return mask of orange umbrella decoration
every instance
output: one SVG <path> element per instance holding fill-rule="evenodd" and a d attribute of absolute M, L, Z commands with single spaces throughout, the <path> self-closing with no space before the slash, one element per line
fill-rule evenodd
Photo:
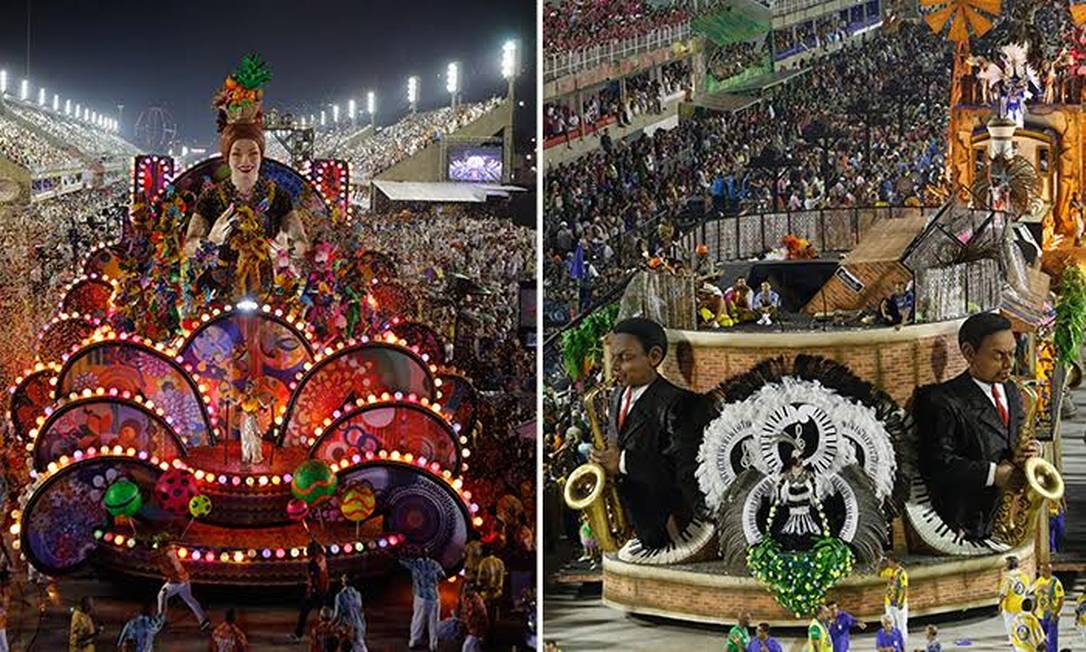
<path fill-rule="evenodd" d="M 991 29 L 1002 8 L 1002 0 L 920 0 L 920 6 L 938 9 L 925 16 L 925 20 L 935 34 L 942 34 L 946 28 L 946 39 L 956 44 L 951 86 L 949 131 L 948 136 L 948 150 L 946 158 L 947 178 L 956 184 L 958 180 L 954 178 L 954 134 L 957 130 L 955 107 L 960 104 L 962 95 L 961 79 L 964 73 L 965 61 L 969 54 L 969 37 L 981 37 Z"/>

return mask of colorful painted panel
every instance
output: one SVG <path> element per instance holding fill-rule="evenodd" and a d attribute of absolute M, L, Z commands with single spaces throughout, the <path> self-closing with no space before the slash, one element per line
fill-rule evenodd
<path fill-rule="evenodd" d="M 156 520 L 169 518 L 149 499 L 159 472 L 157 468 L 136 461 L 105 458 L 95 458 L 70 465 L 42 484 L 29 499 L 22 517 L 21 551 L 38 571 L 51 575 L 67 574 L 79 569 L 97 546 L 93 531 L 109 526 L 110 518 L 102 503 L 105 491 L 116 480 L 126 478 L 138 484 L 145 498 L 143 507 L 136 518 Z"/>
<path fill-rule="evenodd" d="M 332 221 L 338 223 L 343 222 L 348 215 L 349 203 L 348 197 L 349 181 L 349 174 L 347 165 L 344 161 L 329 159 L 316 159 L 311 162 L 310 175 L 327 204 L 332 207 Z"/>
<path fill-rule="evenodd" d="M 401 347 L 384 344 L 367 343 L 344 349 L 326 358 L 313 367 L 298 385 L 284 419 L 285 427 L 279 441 L 287 445 L 302 445 L 303 438 L 309 436 L 318 425 L 349 401 L 373 395 L 401 393 L 406 396 L 413 394 L 420 398 L 434 399 L 435 386 L 430 370 L 418 357 Z"/>
<path fill-rule="evenodd" d="M 132 193 L 133 204 L 150 202 L 156 200 L 172 179 L 175 171 L 173 158 L 155 155 L 140 155 L 135 158 L 134 166 L 133 195 Z"/>
<path fill-rule="evenodd" d="M 460 469 L 460 448 L 457 435 L 447 421 L 427 408 L 410 404 L 367 405 L 327 428 L 311 449 L 311 457 L 333 462 L 367 450 L 376 453 L 380 450 L 397 451 L 438 462 L 441 466 L 453 470 Z"/>
<path fill-rule="evenodd" d="M 469 515 L 465 505 L 447 484 L 419 468 L 392 464 L 373 464 L 342 473 L 339 478 L 340 487 L 349 487 L 367 483 L 373 488 L 376 499 L 376 513 L 383 515 L 385 532 L 405 535 L 404 554 L 408 556 L 424 554 L 440 562 L 449 574 L 458 571 L 463 559 L 469 528 Z M 328 511 L 336 507 L 329 504 Z"/>
<path fill-rule="evenodd" d="M 119 245 L 112 245 L 96 249 L 90 253 L 84 263 L 83 270 L 84 276 L 94 274 L 111 278 L 116 280 L 124 277 L 120 265 L 122 258 Z"/>
<path fill-rule="evenodd" d="M 98 324 L 88 317 L 80 316 L 76 317 L 58 318 L 48 323 L 39 336 L 36 349 L 38 360 L 45 363 L 61 361 L 62 357 L 93 334 Z"/>
<path fill-rule="evenodd" d="M 397 317 L 401 320 L 410 320 L 417 317 L 417 302 L 411 293 L 400 284 L 388 282 L 381 282 L 370 288 L 369 294 L 374 300 L 374 310 L 388 322 Z"/>
<path fill-rule="evenodd" d="M 119 445 L 125 449 L 132 448 L 166 460 L 182 457 L 186 452 L 183 444 L 167 423 L 142 405 L 114 398 L 103 397 L 73 402 L 65 405 L 52 414 L 42 426 L 35 441 L 32 455 L 35 468 L 41 471 L 62 455 L 72 456 L 75 451 L 95 447 Z"/>
<path fill-rule="evenodd" d="M 77 313 L 100 320 L 106 317 L 110 312 L 113 287 L 110 282 L 100 279 L 86 278 L 74 283 L 66 294 L 61 305 L 61 310 L 66 313 Z"/>
<path fill-rule="evenodd" d="M 477 396 L 476 391 L 470 381 L 462 375 L 445 372 L 438 376 L 441 381 L 440 392 L 442 396 L 439 401 L 443 411 L 450 416 L 452 421 L 462 426 L 462 433 L 466 434 L 471 433 L 476 422 L 476 416 Z"/>
<path fill-rule="evenodd" d="M 208 414 L 194 382 L 175 361 L 155 349 L 125 341 L 107 341 L 83 348 L 69 359 L 59 377 L 55 395 L 59 398 L 84 389 L 113 388 L 142 395 L 163 409 L 186 447 L 193 448 L 214 444 L 214 439 L 210 431 Z"/>
<path fill-rule="evenodd" d="M 407 341 L 408 346 L 417 348 L 420 355 L 425 354 L 425 360 L 439 366 L 444 365 L 446 359 L 444 342 L 434 330 L 425 324 L 418 322 L 409 321 L 393 324 L 390 329 L 395 335 Z"/>
<path fill-rule="evenodd" d="M 56 375 L 56 368 L 47 368 L 31 373 L 12 389 L 9 405 L 9 417 L 13 427 L 15 435 L 21 440 L 25 440 L 30 430 L 35 427 L 37 418 L 44 415 L 46 408 L 53 403 L 53 388 L 49 381 Z"/>
<path fill-rule="evenodd" d="M 290 384 L 308 361 L 312 362 L 313 356 L 307 341 L 295 328 L 276 318 L 262 313 L 250 314 L 231 312 L 203 324 L 187 340 L 180 351 L 183 361 L 204 384 L 218 412 L 224 411 L 228 401 L 237 399 L 245 390 L 248 382 L 253 382 L 255 391 L 281 411 L 285 409 L 291 395 Z M 267 429 L 271 424 L 271 411 L 261 413 L 261 429 Z M 231 419 L 231 438 L 238 439 L 239 419 Z M 222 437 L 227 426 L 224 422 L 219 424 L 218 434 Z"/>

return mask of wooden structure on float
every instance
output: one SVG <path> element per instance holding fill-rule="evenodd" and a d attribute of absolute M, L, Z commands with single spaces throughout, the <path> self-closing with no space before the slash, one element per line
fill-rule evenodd
<path fill-rule="evenodd" d="M 898 283 L 906 284 L 913 279 L 912 271 L 902 262 L 906 251 L 913 242 L 924 230 L 928 222 L 925 216 L 917 215 L 912 217 L 883 219 L 876 227 L 869 229 L 856 248 L 845 257 L 832 277 L 802 310 L 805 314 L 813 315 L 838 311 L 853 311 L 877 306 L 882 299 L 892 293 Z"/>

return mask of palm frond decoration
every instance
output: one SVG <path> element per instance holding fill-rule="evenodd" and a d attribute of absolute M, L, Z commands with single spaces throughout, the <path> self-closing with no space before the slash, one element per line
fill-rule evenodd
<path fill-rule="evenodd" d="M 1072 4 L 1068 7 L 1073 21 L 1076 26 L 1082 26 L 1086 21 L 1086 3 L 1079 4 Z"/>
<path fill-rule="evenodd" d="M 272 79 L 271 72 L 265 61 L 262 60 L 259 55 L 254 53 L 244 56 L 240 64 L 233 75 L 234 80 L 241 86 L 248 90 L 254 90 L 261 87 Z"/>
<path fill-rule="evenodd" d="M 971 38 L 979 38 L 989 31 L 993 26 L 995 18 L 999 15 L 1002 9 L 1002 0 L 920 0 L 921 7 L 940 7 L 933 12 L 925 16 L 925 20 L 934 33 L 941 35 L 948 24 L 946 39 L 959 44 L 966 42 Z"/>

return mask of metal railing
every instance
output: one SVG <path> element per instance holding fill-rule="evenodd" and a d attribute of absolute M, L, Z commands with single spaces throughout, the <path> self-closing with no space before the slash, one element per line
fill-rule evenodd
<path fill-rule="evenodd" d="M 676 25 L 660 28 L 639 36 L 552 54 L 544 54 L 544 80 L 549 81 L 643 53 L 671 46 L 674 42 L 688 38 L 691 34 L 690 21 Z"/>

